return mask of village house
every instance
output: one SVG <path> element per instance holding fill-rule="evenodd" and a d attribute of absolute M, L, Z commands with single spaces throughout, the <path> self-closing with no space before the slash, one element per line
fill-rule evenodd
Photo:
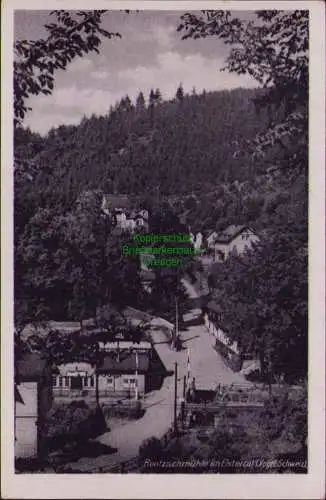
<path fill-rule="evenodd" d="M 215 231 L 210 234 L 207 238 L 207 246 L 213 253 L 215 261 L 223 262 L 228 258 L 230 254 L 234 252 L 240 255 L 248 250 L 252 249 L 253 245 L 259 242 L 259 238 L 251 228 L 243 225 L 232 225 L 223 231 L 218 233 Z"/>
<path fill-rule="evenodd" d="M 17 361 L 16 368 L 16 380 L 14 389 L 15 405 L 15 459 L 32 459 L 41 458 L 46 452 L 42 435 L 42 426 L 48 411 L 52 405 L 52 394 L 51 369 L 46 360 L 41 357 L 39 353 L 26 353 Z"/>
<path fill-rule="evenodd" d="M 158 356 L 150 341 L 146 340 L 135 341 L 121 336 L 121 339 L 117 338 L 113 341 L 107 342 L 99 342 L 99 347 L 101 354 L 100 361 L 98 366 L 85 362 L 69 362 L 55 367 L 53 375 L 53 392 L 56 402 L 68 401 L 75 399 L 95 400 L 97 390 L 100 401 L 104 402 L 113 398 L 140 398 L 151 389 L 152 385 L 156 383 L 152 368 L 157 364 Z"/>
<path fill-rule="evenodd" d="M 98 370 L 99 378 L 99 391 L 100 395 L 105 396 L 125 397 L 138 399 L 147 392 L 148 386 L 151 352 L 151 350 L 144 349 L 134 350 L 124 349 L 118 354 L 112 350 L 107 352 Z"/>
<path fill-rule="evenodd" d="M 252 354 L 248 354 L 241 352 L 237 341 L 231 339 L 227 329 L 223 321 L 223 312 L 219 305 L 212 301 L 210 301 L 203 309 L 204 322 L 208 330 L 212 334 L 213 342 L 213 347 L 222 355 L 229 366 L 235 371 L 241 371 L 244 375 L 248 375 L 251 371 L 260 369 L 259 364 Z"/>
<path fill-rule="evenodd" d="M 151 293 L 154 280 L 155 280 L 155 273 L 149 269 L 145 268 L 142 268 L 140 272 L 140 276 L 143 287 L 148 293 Z"/>
<path fill-rule="evenodd" d="M 220 307 L 211 300 L 204 308 L 204 322 L 208 330 L 212 335 L 212 341 L 213 347 L 221 353 L 226 359 L 235 371 L 239 371 L 241 367 L 240 354 L 237 341 L 231 341 L 224 329 L 222 327 L 222 311 Z"/>
<path fill-rule="evenodd" d="M 137 229 L 142 229 L 146 231 L 148 230 L 148 221 L 149 215 L 148 210 L 142 209 L 137 209 L 133 208 L 134 202 L 130 199 L 128 195 L 113 195 L 104 195 L 102 202 L 102 210 L 105 215 L 112 218 L 115 225 L 122 230 L 133 233 Z"/>
<path fill-rule="evenodd" d="M 117 211 L 127 211 L 132 209 L 132 202 L 129 196 L 124 194 L 117 194 L 119 195 L 111 194 L 104 194 L 102 201 L 102 210 L 106 215 L 111 216 Z"/>

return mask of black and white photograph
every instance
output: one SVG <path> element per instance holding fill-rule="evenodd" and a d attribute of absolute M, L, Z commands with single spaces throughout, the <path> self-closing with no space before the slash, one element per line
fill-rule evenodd
<path fill-rule="evenodd" d="M 315 315 L 316 305 L 324 309 L 323 298 L 312 291 L 312 273 L 317 270 L 311 253 L 312 207 L 318 206 L 316 184 L 310 180 L 318 168 L 322 188 L 325 158 L 312 162 L 311 115 L 311 68 L 312 8 L 308 2 L 277 2 L 253 3 L 243 2 L 208 2 L 208 10 L 201 10 L 206 2 L 160 2 L 165 7 L 142 8 L 141 2 L 108 4 L 88 4 L 77 1 L 61 11 L 62 1 L 34 9 L 22 6 L 12 11 L 12 99 L 9 107 L 13 141 L 11 171 L 12 189 L 12 284 L 12 320 L 2 344 L 11 336 L 12 373 L 9 378 L 12 389 L 13 470 L 16 478 L 83 475 L 80 485 L 94 474 L 122 478 L 172 475 L 179 478 L 206 477 L 232 481 L 242 478 L 241 499 L 250 475 L 306 481 L 317 460 L 312 459 L 310 433 L 324 438 L 324 421 L 312 430 L 310 406 L 315 379 L 322 377 L 314 418 L 324 415 L 324 364 L 311 358 L 324 334 L 322 316 Z M 322 256 L 316 278 L 323 282 L 325 269 Z M 324 241 L 324 219 L 316 230 Z M 308 487 L 300 493 L 307 499 L 313 490 Z M 322 251 L 324 242 L 314 241 Z M 278 492 L 285 499 L 288 491 Z"/>

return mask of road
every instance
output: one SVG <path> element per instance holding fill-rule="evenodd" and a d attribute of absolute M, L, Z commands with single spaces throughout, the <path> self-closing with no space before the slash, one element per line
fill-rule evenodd
<path fill-rule="evenodd" d="M 180 333 L 184 348 L 181 352 L 171 351 L 165 335 L 161 330 L 156 329 L 152 331 L 152 336 L 157 352 L 168 371 L 174 371 L 176 362 L 178 366 L 178 399 L 182 397 L 184 377 L 187 373 L 187 354 L 189 348 L 190 358 L 191 379 L 195 376 L 196 388 L 209 389 L 215 389 L 218 383 L 227 385 L 232 384 L 251 385 L 241 375 L 232 371 L 224 362 L 222 358 L 213 348 L 213 338 L 204 325 L 197 324 Z M 109 446 L 117 448 L 117 452 L 111 455 L 103 455 L 93 459 L 87 458 L 80 459 L 74 466 L 80 470 L 89 471 L 90 467 L 96 469 L 127 460 L 138 455 L 139 446 L 145 439 L 154 436 L 161 438 L 172 425 L 174 410 L 174 374 L 166 377 L 160 390 L 148 394 L 145 400 L 146 412 L 141 419 L 128 422 L 124 425 L 100 436 L 97 441 Z M 197 309 L 193 309 L 183 317 L 186 322 L 197 318 L 201 311 Z M 194 288 L 189 282 L 183 281 L 191 299 L 199 296 Z"/>

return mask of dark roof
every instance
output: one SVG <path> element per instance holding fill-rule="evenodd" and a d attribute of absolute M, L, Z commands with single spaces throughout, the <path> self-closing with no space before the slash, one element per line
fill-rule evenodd
<path fill-rule="evenodd" d="M 39 381 L 44 374 L 45 369 L 47 365 L 47 361 L 38 353 L 25 353 L 17 362 L 17 367 L 19 380 L 26 381 Z"/>
<path fill-rule="evenodd" d="M 123 324 L 127 321 L 124 320 L 124 312 L 122 309 L 120 312 L 118 307 L 112 304 L 106 304 L 97 308 L 96 312 L 96 316 L 98 317 L 102 317 L 103 319 L 110 320 L 111 318 L 117 321 L 122 324 Z"/>
<path fill-rule="evenodd" d="M 197 403 L 209 402 L 213 402 L 215 400 L 216 396 L 216 390 L 201 390 L 195 389 L 192 402 Z"/>
<path fill-rule="evenodd" d="M 106 208 L 116 209 L 121 208 L 132 208 L 132 202 L 129 196 L 130 195 L 121 194 L 117 195 L 111 194 L 105 194 L 103 197 L 103 204 L 104 204 Z"/>
<path fill-rule="evenodd" d="M 206 304 L 206 308 L 210 310 L 211 311 L 218 313 L 222 313 L 222 310 L 220 306 L 214 302 L 213 301 L 209 301 L 207 305 Z"/>
<path fill-rule="evenodd" d="M 114 373 L 118 374 L 127 373 L 134 373 L 136 370 L 136 357 L 135 353 L 129 351 L 123 352 L 123 350 L 120 354 L 120 360 L 118 361 L 117 353 L 108 353 L 103 360 L 102 364 L 99 368 L 99 373 Z M 149 368 L 149 353 L 138 353 L 138 373 L 146 373 Z"/>
<path fill-rule="evenodd" d="M 246 229 L 249 229 L 244 225 L 230 225 L 230 226 L 223 231 L 222 231 L 216 236 L 215 241 L 217 243 L 229 243 Z"/>
<path fill-rule="evenodd" d="M 22 404 L 25 404 L 23 399 L 16 385 L 15 388 L 15 402 Z"/>
<path fill-rule="evenodd" d="M 208 229 L 203 229 L 202 232 L 203 235 L 207 237 L 213 233 L 217 232 L 216 231 L 215 229 L 206 228 Z"/>

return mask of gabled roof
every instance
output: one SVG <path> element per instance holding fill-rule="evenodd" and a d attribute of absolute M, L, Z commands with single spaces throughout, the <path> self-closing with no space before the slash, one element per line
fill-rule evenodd
<path fill-rule="evenodd" d="M 123 194 L 113 195 L 115 194 L 104 194 L 103 197 L 102 207 L 106 209 L 132 208 L 133 203 L 132 202 L 129 195 Z"/>
<path fill-rule="evenodd" d="M 206 308 L 210 310 L 211 311 L 218 313 L 222 313 L 222 310 L 220 306 L 213 301 L 209 301 L 207 305 L 206 304 Z"/>
<path fill-rule="evenodd" d="M 250 228 L 244 225 L 231 225 L 223 231 L 217 234 L 215 241 L 217 243 L 223 243 L 227 244 L 229 243 L 245 230 Z"/>
<path fill-rule="evenodd" d="M 118 353 L 109 353 L 105 356 L 101 365 L 98 370 L 99 373 L 106 373 L 110 374 L 113 373 L 117 374 L 130 373 L 135 373 L 136 369 L 136 357 L 135 353 L 129 351 L 125 351 L 120 353 L 119 360 L 117 354 Z M 146 373 L 149 368 L 149 353 L 138 353 L 138 373 Z"/>
<path fill-rule="evenodd" d="M 15 387 L 15 403 L 25 404 L 25 403 L 16 385 Z"/>
<path fill-rule="evenodd" d="M 216 233 L 216 230 L 211 228 L 210 228 L 206 229 L 204 229 L 203 228 L 202 233 L 207 239 L 211 234 Z"/>

